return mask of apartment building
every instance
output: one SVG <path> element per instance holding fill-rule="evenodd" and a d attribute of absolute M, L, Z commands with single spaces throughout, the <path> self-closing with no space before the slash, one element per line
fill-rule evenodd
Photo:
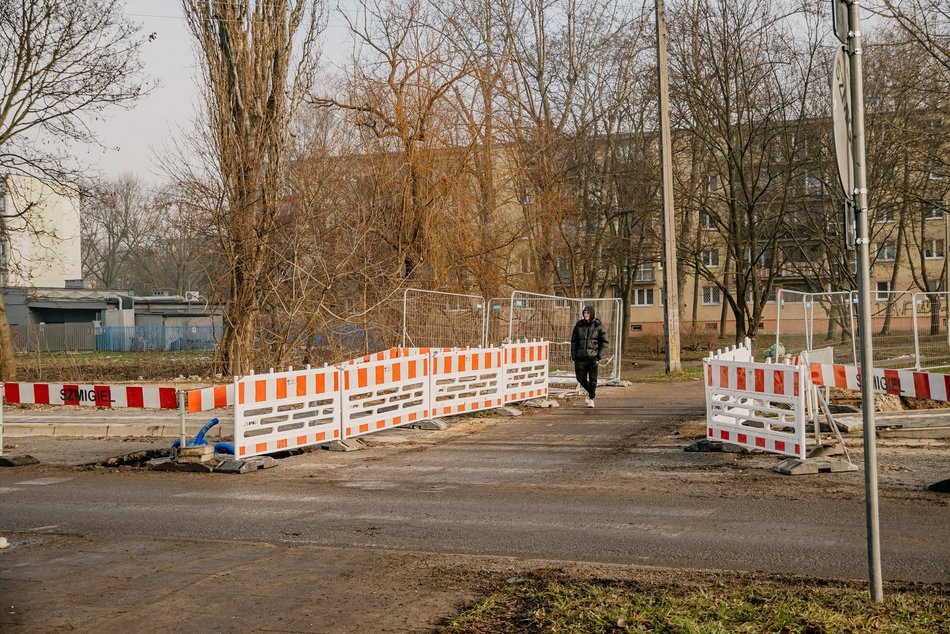
<path fill-rule="evenodd" d="M 64 287 L 70 285 L 81 285 L 80 206 L 78 194 L 49 181 L 22 175 L 6 175 L 0 182 L 0 281 L 0 287 Z"/>

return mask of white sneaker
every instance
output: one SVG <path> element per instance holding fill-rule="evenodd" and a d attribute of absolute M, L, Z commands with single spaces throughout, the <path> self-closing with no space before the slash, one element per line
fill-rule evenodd
<path fill-rule="evenodd" d="M 591 407 L 591 400 L 588 394 L 586 397 L 585 395 L 585 403 L 587 407 Z"/>
<path fill-rule="evenodd" d="M 590 408 L 595 408 L 594 399 L 588 398 L 587 401 L 587 407 Z"/>

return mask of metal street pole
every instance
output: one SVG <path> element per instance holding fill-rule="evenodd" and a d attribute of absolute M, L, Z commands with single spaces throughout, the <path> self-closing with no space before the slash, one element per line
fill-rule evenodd
<path fill-rule="evenodd" d="M 871 333 L 868 208 L 864 122 L 862 43 L 860 28 L 860 8 L 857 0 L 848 0 L 848 51 L 850 62 L 852 117 L 852 135 L 854 188 L 853 192 L 857 237 L 859 296 L 859 324 L 861 343 L 861 392 L 862 396 L 868 563 L 871 600 L 878 603 L 883 602 L 883 590 L 880 553 L 878 486 L 878 471 L 876 447 L 875 404 L 873 385 L 873 355 Z"/>
<path fill-rule="evenodd" d="M 660 159 L 662 174 L 664 277 L 664 330 L 666 345 L 666 373 L 681 372 L 679 308 L 674 207 L 673 199 L 672 146 L 671 140 L 666 27 L 664 0 L 655 0 L 658 74 L 660 141 Z"/>

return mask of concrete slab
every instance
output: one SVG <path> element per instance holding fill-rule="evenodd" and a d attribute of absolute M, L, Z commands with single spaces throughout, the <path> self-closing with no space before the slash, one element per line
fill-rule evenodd
<path fill-rule="evenodd" d="M 257 456 L 243 460 L 227 459 L 214 468 L 214 472 L 238 474 L 242 474 L 259 470 L 276 467 L 279 462 L 270 456 Z"/>
<path fill-rule="evenodd" d="M 4 456 L 0 457 L 0 467 L 15 467 L 39 464 L 39 460 L 30 455 L 20 455 L 16 456 Z"/>
<path fill-rule="evenodd" d="M 331 442 L 324 446 L 324 448 L 330 451 L 343 452 L 357 451 L 365 448 L 366 446 L 360 439 L 348 439 L 346 440 L 339 440 Z"/>
<path fill-rule="evenodd" d="M 858 466 L 843 460 L 831 458 L 818 458 L 803 460 L 796 458 L 788 458 L 771 470 L 784 475 L 812 475 L 822 473 L 837 473 L 858 471 Z"/>
<path fill-rule="evenodd" d="M 522 412 L 516 408 L 508 406 L 504 406 L 502 407 L 496 408 L 492 411 L 502 416 L 506 416 L 511 417 L 518 416 L 522 415 Z"/>
<path fill-rule="evenodd" d="M 706 439 L 701 439 L 690 444 L 683 448 L 683 451 L 690 452 L 712 452 L 735 453 L 749 453 L 750 450 L 739 445 Z"/>
<path fill-rule="evenodd" d="M 408 424 L 407 427 L 414 429 L 433 431 L 439 431 L 447 429 L 448 425 L 442 418 L 434 418 L 420 421 L 415 421 Z"/>

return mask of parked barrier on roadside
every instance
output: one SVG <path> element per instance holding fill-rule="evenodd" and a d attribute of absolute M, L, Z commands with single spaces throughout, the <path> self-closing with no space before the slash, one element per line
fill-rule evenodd
<path fill-rule="evenodd" d="M 436 416 L 446 416 L 503 406 L 503 386 L 505 366 L 502 361 L 502 348 L 452 351 L 438 351 L 433 354 L 433 360 L 430 390 L 433 413 Z"/>
<path fill-rule="evenodd" d="M 504 380 L 504 404 L 535 398 L 548 397 L 549 375 L 549 342 L 517 342 L 503 346 L 505 375 Z"/>
<path fill-rule="evenodd" d="M 325 367 L 317 369 L 291 370 L 263 375 L 251 375 L 237 379 L 231 387 L 237 396 L 234 408 L 234 446 L 237 457 L 243 457 L 302 447 L 340 439 L 341 433 L 338 413 L 340 409 L 340 374 L 336 367 Z"/>
<path fill-rule="evenodd" d="M 707 414 L 707 439 L 723 441 L 747 447 L 804 459 L 806 447 L 805 439 L 806 427 L 805 404 L 806 372 L 796 365 L 751 362 L 751 349 L 738 352 L 734 349 L 726 352 L 731 356 L 750 360 L 734 360 L 712 356 L 704 360 Z"/>
<path fill-rule="evenodd" d="M 173 387 L 55 383 L 4 383 L 4 401 L 9 404 L 30 404 L 84 406 L 118 408 L 174 409 L 178 407 L 177 389 Z"/>
<path fill-rule="evenodd" d="M 430 355 L 416 353 L 390 360 L 372 361 L 359 365 L 342 369 L 342 438 L 346 439 L 407 424 L 429 418 L 429 377 Z"/>

